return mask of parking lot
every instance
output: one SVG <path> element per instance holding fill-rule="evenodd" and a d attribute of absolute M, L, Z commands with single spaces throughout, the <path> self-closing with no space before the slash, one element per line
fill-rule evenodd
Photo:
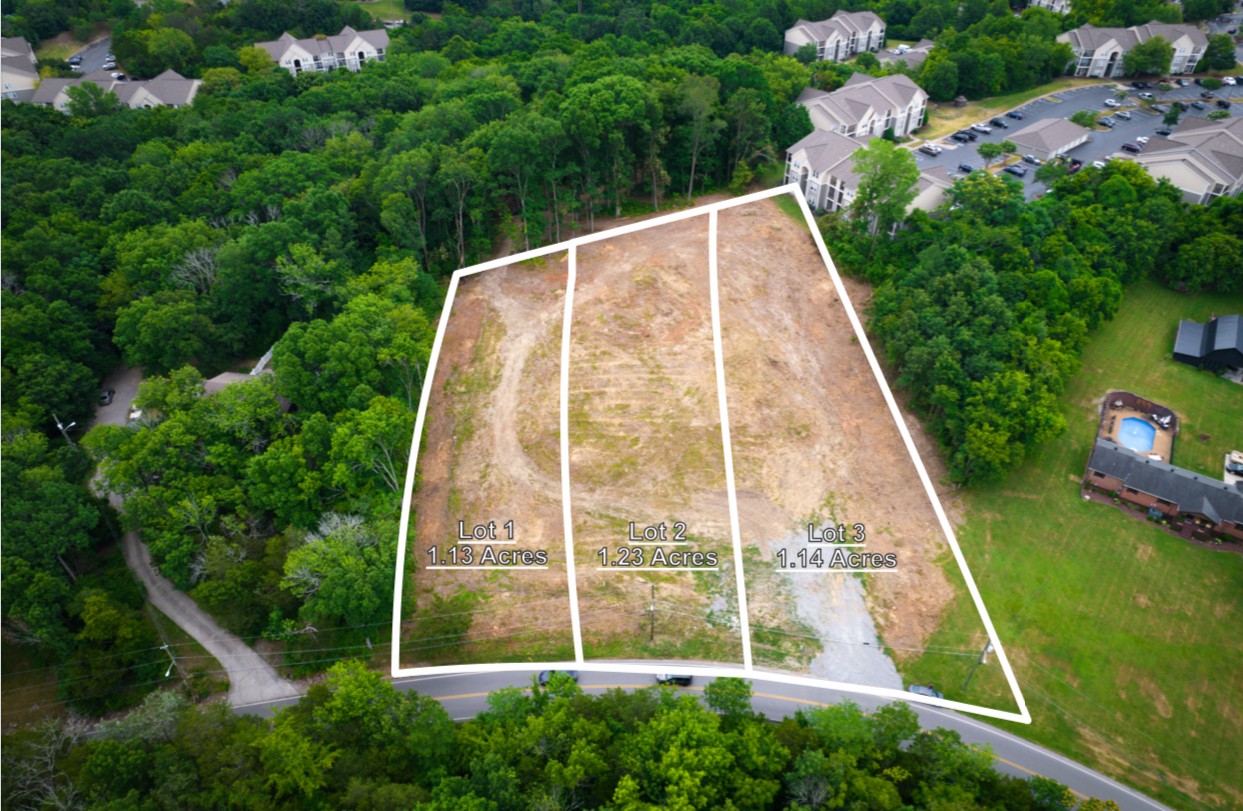
<path fill-rule="evenodd" d="M 977 141 L 960 144 L 947 137 L 932 142 L 944 149 L 939 156 L 928 156 L 918 152 L 914 154 L 921 169 L 942 166 L 954 176 L 961 175 L 957 170 L 958 164 L 967 164 L 978 170 L 984 168 L 984 160 L 979 156 L 977 148 L 982 143 L 1003 141 L 1010 135 L 1036 121 L 1052 118 L 1068 118 L 1080 110 L 1089 109 L 1100 113 L 1099 118 L 1117 111 L 1106 108 L 1105 99 L 1116 98 L 1119 90 L 1125 88 L 1129 94 L 1121 106 L 1132 114 L 1132 120 L 1115 119 L 1117 125 L 1110 131 L 1094 131 L 1089 141 L 1067 153 L 1087 164 L 1119 153 L 1122 143 L 1133 142 L 1138 135 L 1159 139 L 1155 131 L 1163 126 L 1162 116 L 1139 108 L 1138 90 L 1131 88 L 1128 79 L 1116 84 L 1076 88 L 1060 92 L 1052 98 L 1037 99 L 1016 109 L 1025 117 L 1019 121 L 1006 119 L 1009 129 L 994 127 L 992 134 L 977 133 Z M 1157 97 L 1157 103 L 1166 106 L 1175 101 L 1196 102 L 1204 88 L 1190 83 L 1184 88 L 1176 87 L 1166 93 L 1153 92 Z M 1026 199 L 1037 197 L 1046 191 L 1045 185 L 1035 180 L 1034 167 L 1030 167 L 1027 176 L 1018 180 L 1024 184 Z M 1216 92 L 1217 98 L 1234 98 L 1237 104 L 1232 113 L 1238 109 L 1237 101 L 1243 101 L 1243 87 L 1224 87 Z M 1210 100 L 1204 110 L 1190 109 L 1182 114 L 1183 121 L 1193 116 L 1203 117 L 1216 108 Z M 998 172 L 999 160 L 989 168 Z M 997 116 L 1004 118 L 1005 111 L 998 111 Z"/>

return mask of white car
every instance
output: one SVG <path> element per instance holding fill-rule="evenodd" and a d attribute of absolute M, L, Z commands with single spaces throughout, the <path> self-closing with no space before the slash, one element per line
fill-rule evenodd
<path fill-rule="evenodd" d="M 1120 107 L 1119 102 L 1111 98 L 1104 101 L 1105 106 L 1112 108 Z"/>
<path fill-rule="evenodd" d="M 1092 162 L 1092 166 L 1097 169 L 1104 169 L 1106 165 L 1104 162 L 1098 160 Z"/>
<path fill-rule="evenodd" d="M 983 134 L 991 134 L 993 129 L 989 126 L 984 124 L 973 124 L 970 129 Z"/>
<path fill-rule="evenodd" d="M 1220 78 L 1224 84 L 1231 86 L 1235 86 L 1237 83 L 1235 78 L 1231 76 L 1224 76 Z"/>
<path fill-rule="evenodd" d="M 1135 138 L 1135 141 L 1141 145 L 1146 145 L 1150 140 L 1148 136 L 1139 136 Z"/>

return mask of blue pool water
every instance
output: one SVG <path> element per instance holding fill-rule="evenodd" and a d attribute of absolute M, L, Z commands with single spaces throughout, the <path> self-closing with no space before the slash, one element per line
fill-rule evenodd
<path fill-rule="evenodd" d="M 1152 450 L 1156 431 L 1155 427 L 1145 420 L 1134 417 L 1126 417 L 1122 422 L 1118 437 L 1120 443 L 1126 447 L 1138 452 L 1147 452 Z"/>

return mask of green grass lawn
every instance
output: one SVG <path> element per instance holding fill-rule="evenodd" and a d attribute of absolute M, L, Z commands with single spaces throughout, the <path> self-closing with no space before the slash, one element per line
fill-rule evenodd
<path fill-rule="evenodd" d="M 1243 808 L 1243 574 L 1243 556 L 1192 546 L 1116 508 L 1082 502 L 1077 489 L 1096 430 L 1098 402 L 1109 389 L 1126 389 L 1175 409 L 1184 423 L 1175 445 L 1173 463 L 1221 478 L 1223 453 L 1243 446 L 1243 387 L 1170 360 L 1177 320 L 1243 311 L 1243 296 L 1181 295 L 1146 281 L 1127 290 L 1119 315 L 1095 334 L 1062 402 L 1070 429 L 998 486 L 963 491 L 966 521 L 958 530 L 958 538 L 1035 720 L 1030 726 L 999 724 L 1116 777 L 1177 808 Z M 972 660 L 930 652 L 904 669 L 909 681 L 935 683 L 952 698 L 1006 709 L 1014 706 L 995 659 L 979 670 L 966 693 L 960 691 Z M 969 600 L 960 600 L 928 647 L 959 648 L 978 639 L 979 621 Z"/>
<path fill-rule="evenodd" d="M 402 0 L 369 0 L 365 2 L 359 2 L 355 0 L 337 0 L 341 5 L 357 5 L 367 12 L 377 21 L 401 19 L 408 21 L 411 14 L 405 8 Z"/>
<path fill-rule="evenodd" d="M 1102 84 L 1099 79 L 1060 78 L 1048 83 L 1026 90 L 976 101 L 959 108 L 950 103 L 933 103 L 929 105 L 928 121 L 918 134 L 923 139 L 936 140 L 966 126 L 992 117 L 1000 112 L 1016 108 L 1035 98 L 1070 88 Z"/>

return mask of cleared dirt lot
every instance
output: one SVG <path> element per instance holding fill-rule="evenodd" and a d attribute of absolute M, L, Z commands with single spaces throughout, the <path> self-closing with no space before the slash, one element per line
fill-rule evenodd
<path fill-rule="evenodd" d="M 567 592 L 559 463 L 559 396 L 560 338 L 567 271 L 566 254 L 461 278 L 455 295 L 430 397 L 413 501 L 406 590 L 415 618 L 404 625 L 403 667 L 434 663 L 542 659 L 573 657 Z M 428 570 L 430 548 L 457 545 L 459 520 L 469 529 L 495 521 L 499 540 L 507 540 L 506 522 L 513 520 L 514 545 L 494 544 L 494 550 L 544 550 L 548 555 L 547 570 Z M 471 549 L 478 559 L 484 545 Z"/>
<path fill-rule="evenodd" d="M 949 552 L 936 518 L 822 260 L 802 219 L 793 219 L 770 200 L 720 212 L 719 261 L 722 330 L 734 460 L 744 547 L 756 547 L 762 560 L 747 559 L 751 622 L 760 627 L 780 626 L 798 617 L 817 628 L 826 645 L 862 646 L 859 623 L 816 622 L 821 613 L 795 611 L 787 600 L 758 587 L 778 548 L 803 548 L 807 522 L 866 526 L 866 551 L 899 555 L 896 571 L 865 575 L 866 601 L 880 637 L 900 663 L 904 651 L 922 650 L 954 593 L 936 560 Z M 802 574 L 796 599 L 813 604 L 827 592 L 840 592 L 842 574 Z M 764 650 L 757 643 L 758 662 Z"/>

